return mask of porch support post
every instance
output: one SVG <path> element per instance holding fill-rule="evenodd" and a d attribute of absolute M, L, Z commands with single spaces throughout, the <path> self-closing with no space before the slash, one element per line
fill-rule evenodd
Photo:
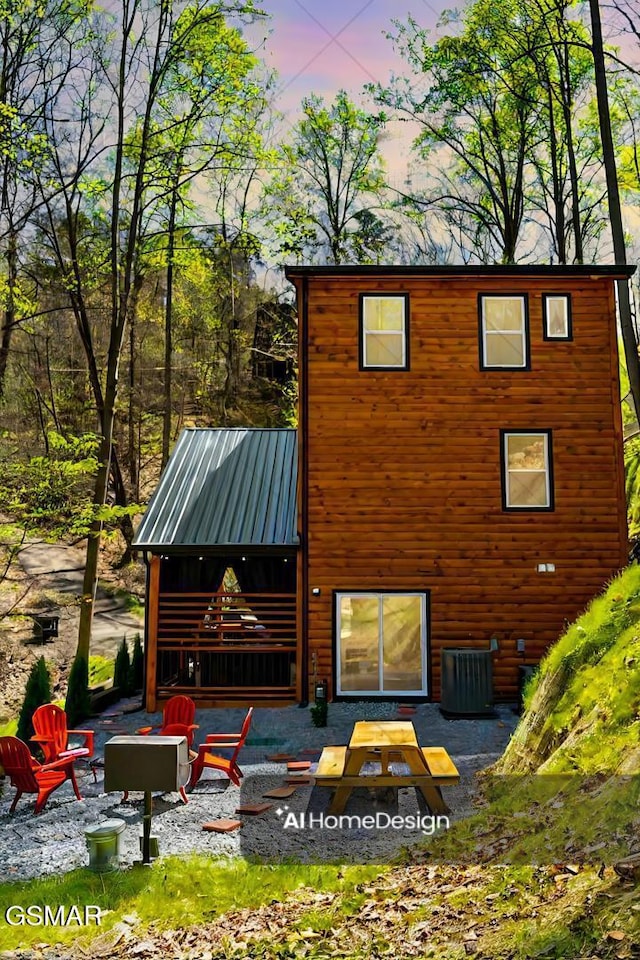
<path fill-rule="evenodd" d="M 296 558 L 297 573 L 296 578 L 296 699 L 299 705 L 307 700 L 306 687 L 306 682 L 305 660 L 303 656 L 304 628 L 303 608 L 304 598 L 304 584 L 306 579 L 303 573 L 304 568 L 302 547 L 298 547 Z"/>
<path fill-rule="evenodd" d="M 152 555 L 149 562 L 148 590 L 147 595 L 147 623 L 145 656 L 146 660 L 146 692 L 145 703 L 147 712 L 155 713 L 157 704 L 157 657 L 159 590 L 160 578 L 160 556 Z"/>

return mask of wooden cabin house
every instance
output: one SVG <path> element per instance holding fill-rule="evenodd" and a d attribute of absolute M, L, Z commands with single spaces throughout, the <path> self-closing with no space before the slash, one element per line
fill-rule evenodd
<path fill-rule="evenodd" d="M 494 692 L 497 699 L 515 698 L 519 665 L 534 662 L 628 558 L 624 491 L 614 281 L 628 278 L 633 269 L 613 266 L 296 267 L 285 270 L 297 293 L 300 351 L 300 411 L 297 444 L 294 431 L 188 431 L 179 441 L 139 531 L 136 544 L 148 552 L 147 705 L 187 686 L 201 703 L 307 700 L 316 681 L 326 680 L 330 698 L 440 698 L 440 652 L 446 648 L 493 649 Z M 232 598 L 221 577 L 231 566 L 240 591 Z M 231 442 L 231 457 L 220 453 Z M 277 530 L 266 521 L 278 516 Z"/>

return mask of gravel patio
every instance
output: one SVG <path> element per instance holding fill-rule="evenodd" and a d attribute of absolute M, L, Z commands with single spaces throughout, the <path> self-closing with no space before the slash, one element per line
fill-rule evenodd
<path fill-rule="evenodd" d="M 239 816 L 234 812 L 241 803 L 262 801 L 265 790 L 284 784 L 287 764 L 268 761 L 272 754 L 290 754 L 299 759 L 312 759 L 327 744 L 347 744 L 356 720 L 390 720 L 398 718 L 397 703 L 349 702 L 329 705 L 328 725 L 324 728 L 313 727 L 309 708 L 256 708 L 248 740 L 239 759 L 244 775 L 242 789 L 234 787 L 221 773 L 207 769 L 184 805 L 178 794 L 154 795 L 152 834 L 158 837 L 160 855 L 198 853 L 281 862 L 285 859 L 307 862 L 386 862 L 403 847 L 424 840 L 422 829 L 366 829 L 358 825 L 345 829 L 285 829 L 286 814 L 326 814 L 331 791 L 309 784 L 301 785 L 286 800 L 270 800 L 271 808 L 258 816 Z M 66 871 L 89 865 L 84 830 L 110 817 L 120 818 L 127 824 L 121 838 L 121 861 L 126 866 L 140 859 L 139 838 L 141 832 L 143 794 L 131 793 L 125 803 L 120 793 L 104 793 L 103 769 L 97 769 L 97 783 L 83 762 L 75 764 L 83 800 L 76 801 L 69 782 L 53 793 L 41 815 L 33 816 L 34 796 L 24 795 L 12 817 L 8 812 L 15 791 L 6 781 L 0 801 L 0 825 L 3 840 L 0 852 L 0 873 L 9 880 L 22 880 Z M 411 718 L 422 746 L 445 746 L 462 776 L 459 784 L 445 790 L 452 822 L 473 811 L 474 773 L 492 763 L 502 752 L 517 723 L 517 717 L 508 706 L 498 707 L 495 718 L 445 720 L 436 704 L 420 704 Z M 95 756 L 102 756 L 105 741 L 116 735 L 136 732 L 138 727 L 159 723 L 161 714 L 147 715 L 132 700 L 118 704 L 85 725 L 95 730 Z M 418 804 L 414 789 L 400 789 L 395 800 L 377 800 L 364 789 L 354 792 L 346 812 L 352 816 L 379 814 L 423 817 L 429 812 Z M 196 743 L 204 741 L 206 733 L 238 731 L 246 710 L 238 708 L 197 711 Z M 242 819 L 243 827 L 228 834 L 203 831 L 203 823 L 223 817 Z"/>

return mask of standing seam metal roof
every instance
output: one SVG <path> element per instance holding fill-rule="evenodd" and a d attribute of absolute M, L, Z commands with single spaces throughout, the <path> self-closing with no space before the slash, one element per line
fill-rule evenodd
<path fill-rule="evenodd" d="M 247 546 L 297 546 L 297 437 L 294 429 L 222 428 L 199 428 L 182 431 L 137 532 L 134 545 L 140 549 L 153 549 L 165 547 L 206 547 L 230 545 Z"/>

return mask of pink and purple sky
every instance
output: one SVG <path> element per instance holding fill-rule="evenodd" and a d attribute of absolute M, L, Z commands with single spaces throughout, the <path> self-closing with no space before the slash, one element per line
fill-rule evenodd
<path fill-rule="evenodd" d="M 278 72 L 276 105 L 289 123 L 294 123 L 303 97 L 315 92 L 330 103 L 338 89 L 345 88 L 356 104 L 360 102 L 362 87 L 369 82 L 386 82 L 392 72 L 403 73 L 403 62 L 384 33 L 393 29 L 392 18 L 405 22 L 410 14 L 424 27 L 433 30 L 442 10 L 456 6 L 455 0 L 326 0 L 264 0 L 262 6 L 271 16 L 269 36 L 263 54 L 266 64 Z M 391 176 L 403 177 L 411 141 L 405 124 L 394 123 L 389 126 L 383 150 Z"/>

